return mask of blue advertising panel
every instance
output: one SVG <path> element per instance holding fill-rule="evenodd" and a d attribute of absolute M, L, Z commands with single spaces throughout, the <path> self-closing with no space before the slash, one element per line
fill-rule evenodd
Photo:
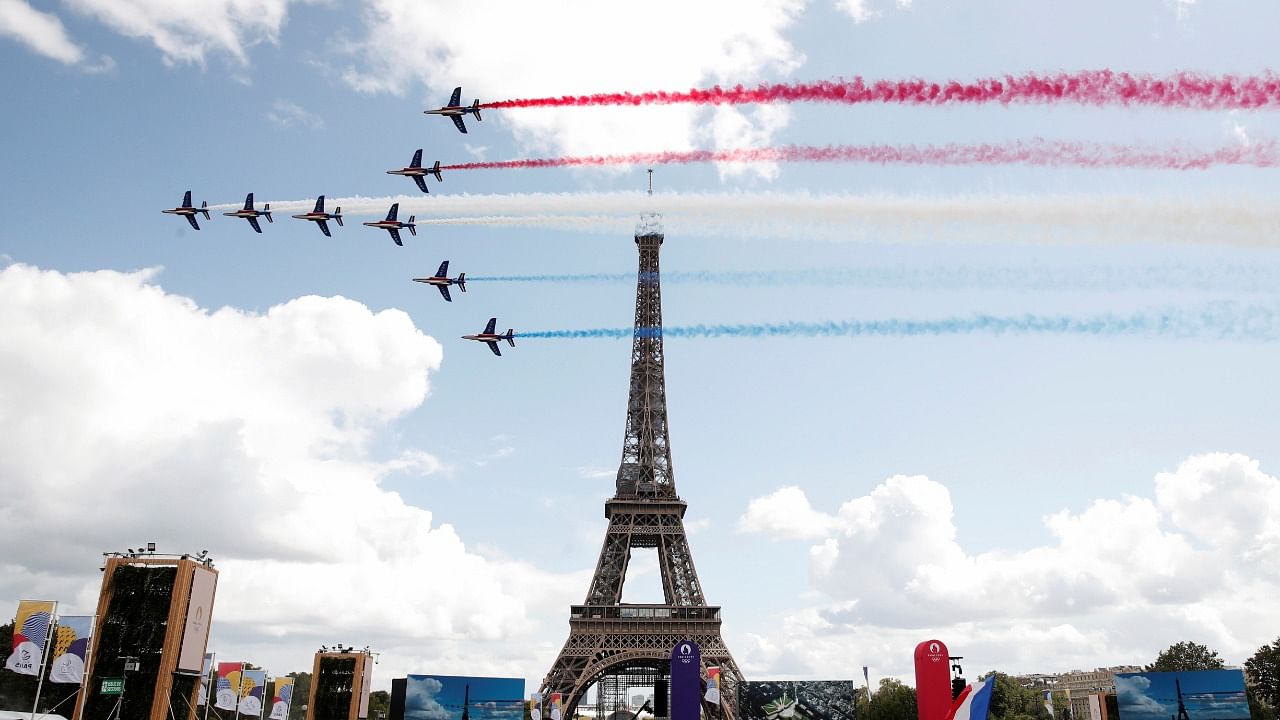
<path fill-rule="evenodd" d="M 671 695 L 670 716 L 671 720 L 699 720 L 702 696 L 701 683 L 701 665 L 700 648 L 695 642 L 685 640 L 679 643 L 672 650 L 670 669 L 670 689 Z"/>
<path fill-rule="evenodd" d="M 405 691 L 405 720 L 523 720 L 525 696 L 523 678 L 506 678 L 436 675 L 407 675 Z"/>
<path fill-rule="evenodd" d="M 1117 704 L 1121 720 L 1249 720 L 1250 716 L 1242 671 L 1238 669 L 1178 672 L 1125 673 L 1116 675 Z"/>

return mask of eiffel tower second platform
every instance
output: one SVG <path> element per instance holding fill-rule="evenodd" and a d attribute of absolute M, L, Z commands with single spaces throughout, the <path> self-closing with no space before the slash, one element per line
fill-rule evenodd
<path fill-rule="evenodd" d="M 585 603 L 570 607 L 570 635 L 540 686 L 544 699 L 560 692 L 566 718 L 571 716 L 590 686 L 610 678 L 635 674 L 665 678 L 672 648 L 682 640 L 691 640 L 701 646 L 703 667 L 721 667 L 722 717 L 732 719 L 736 714 L 736 687 L 742 676 L 721 635 L 721 607 L 707 604 L 698 579 L 683 522 L 687 505 L 676 493 L 672 468 L 666 406 L 659 255 L 664 236 L 660 215 L 643 215 L 634 235 L 639 255 L 630 379 L 623 450 L 614 496 L 605 502 L 605 517 L 610 521 Z M 656 548 L 664 596 L 662 604 L 631 604 L 620 601 L 632 548 Z"/>

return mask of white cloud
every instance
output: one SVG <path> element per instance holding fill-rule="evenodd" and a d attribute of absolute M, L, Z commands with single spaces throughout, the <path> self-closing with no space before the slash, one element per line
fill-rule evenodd
<path fill-rule="evenodd" d="M 851 16 L 855 23 L 860 24 L 878 17 L 879 13 L 868 8 L 866 0 L 837 0 L 836 7 L 840 10 Z"/>
<path fill-rule="evenodd" d="M 81 62 L 84 58 L 84 50 L 72 41 L 60 19 L 55 14 L 38 11 L 24 0 L 0 0 L 0 36 L 9 36 L 21 42 L 37 53 L 69 65 Z"/>
<path fill-rule="evenodd" d="M 826 536 L 840 524 L 836 518 L 814 511 L 802 490 L 794 486 L 786 486 L 767 496 L 751 500 L 745 514 L 739 519 L 738 528 L 744 532 L 763 532 L 779 538 L 796 539 L 814 539 Z"/>
<path fill-rule="evenodd" d="M 290 0 L 204 0 L 200 3 L 165 0 L 63 0 L 67 5 L 77 11 L 95 18 L 125 36 L 149 40 L 161 51 L 167 63 L 204 63 L 209 53 L 223 53 L 242 65 L 247 64 L 246 48 L 261 42 L 275 42 L 286 19 Z"/>
<path fill-rule="evenodd" d="M 475 664 L 508 671 L 532 650 L 510 640 L 530 633 L 530 617 L 572 601 L 558 585 L 566 581 L 517 562 L 486 557 L 467 547 L 452 527 L 378 486 L 389 472 L 433 473 L 442 469 L 434 457 L 418 448 L 381 460 L 369 450 L 374 433 L 424 402 L 442 349 L 399 310 L 374 311 L 346 298 L 300 297 L 258 314 L 229 308 L 207 310 L 154 284 L 153 272 L 58 273 L 15 264 L 0 271 L 0 470 L 5 490 L 0 502 L 6 530 L 4 559 L 0 561 L 0 607 L 11 607 L 20 595 L 54 596 L 87 611 L 97 590 L 97 553 L 154 540 L 166 551 L 210 550 L 221 572 L 214 635 L 221 652 L 246 652 L 284 669 L 317 644 L 341 635 L 389 649 L 401 644 L 395 663 L 412 663 L 419 654 L 447 656 L 489 641 L 497 647 Z"/>
<path fill-rule="evenodd" d="M 1225 656 L 1239 662 L 1266 637 L 1258 634 L 1267 624 L 1258 610 L 1280 591 L 1280 479 L 1262 472 L 1257 461 L 1240 455 L 1212 454 L 1190 457 L 1175 470 L 1155 476 L 1153 497 L 1100 498 L 1078 513 L 1062 510 L 1043 518 L 1054 541 L 1040 546 L 970 553 L 960 545 L 949 490 L 926 477 L 893 476 L 865 496 L 844 503 L 833 516 L 812 509 L 800 488 L 787 488 L 750 502 L 740 526 L 780 538 L 810 537 L 819 541 L 809 548 L 813 583 L 826 599 L 820 606 L 793 610 L 782 622 L 815 614 L 833 626 L 813 633 L 795 631 L 749 640 L 763 649 L 762 662 L 817 668 L 834 661 L 839 667 L 869 664 L 910 672 L 901 649 L 936 634 L 988 667 L 1045 671 L 1045 657 L 1061 668 L 1148 661 L 1169 643 L 1190 637 L 1221 650 Z M 763 520 L 787 507 L 793 516 L 830 529 L 825 534 L 807 530 L 802 523 Z M 851 659 L 839 654 L 851 642 L 863 648 L 867 656 Z"/>
<path fill-rule="evenodd" d="M 302 126 L 312 129 L 319 129 L 324 127 L 324 122 L 321 117 L 290 101 L 276 98 L 267 114 L 268 119 L 284 128 L 290 128 Z"/>
<path fill-rule="evenodd" d="M 639 4 L 598 3 L 587 0 L 558 0 L 552 3 L 505 3 L 494 0 L 448 0 L 426 4 L 412 0 L 371 0 L 366 16 L 369 36 L 356 47 L 362 64 L 345 72 L 348 82 L 364 91 L 402 94 L 426 86 L 428 103 L 440 105 L 454 86 L 462 84 L 467 100 L 628 90 L 684 89 L 711 82 L 748 83 L 795 69 L 803 60 L 783 35 L 805 4 L 805 0 L 714 1 L 694 3 L 668 0 Z M 493 111 L 494 119 L 510 125 L 529 152 L 580 154 L 690 149 L 709 111 L 683 106 L 662 107 L 582 108 Z M 770 136 L 786 120 L 784 115 L 767 113 L 720 120 L 721 125 L 735 125 L 731 139 L 749 134 L 741 126 L 750 123 L 756 136 Z"/>

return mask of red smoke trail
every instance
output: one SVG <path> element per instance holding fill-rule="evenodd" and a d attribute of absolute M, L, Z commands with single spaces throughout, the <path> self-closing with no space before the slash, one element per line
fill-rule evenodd
<path fill-rule="evenodd" d="M 1175 146 L 1167 147 L 1112 145 L 1064 142 L 1035 139 L 1004 144 L 948 145 L 939 146 L 891 145 L 786 146 L 763 148 L 577 156 L 466 163 L 442 166 L 441 170 L 510 169 L 597 166 L 679 164 L 717 162 L 826 162 L 923 165 L 994 165 L 1013 164 L 1057 167 L 1114 168 L 1134 168 L 1180 170 L 1202 169 L 1222 165 L 1240 165 L 1267 168 L 1280 166 L 1280 147 L 1274 142 L 1263 142 L 1204 151 Z"/>
<path fill-rule="evenodd" d="M 884 80 L 869 82 L 860 77 L 811 83 L 763 84 L 753 87 L 715 87 L 677 92 L 623 92 L 568 96 L 516 99 L 482 104 L 481 108 L 518 108 L 621 105 L 686 104 L 731 104 L 790 102 L 863 103 L 893 103 L 909 105 L 934 105 L 990 103 L 1019 104 L 1073 103 L 1098 106 L 1107 105 L 1205 109 L 1252 109 L 1280 107 L 1280 77 L 1270 71 L 1255 76 L 1207 75 L 1185 72 L 1162 76 L 1122 73 L 1105 70 L 1042 75 L 1033 73 L 969 81 Z"/>

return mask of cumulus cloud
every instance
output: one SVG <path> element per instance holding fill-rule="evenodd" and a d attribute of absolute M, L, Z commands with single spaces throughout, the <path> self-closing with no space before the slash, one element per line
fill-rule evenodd
<path fill-rule="evenodd" d="M 64 0 L 68 6 L 105 24 L 113 30 L 126 36 L 150 41 L 161 52 L 166 63 L 204 63 L 209 53 L 225 54 L 241 65 L 247 64 L 247 48 L 261 42 L 275 42 L 286 19 L 290 0 L 206 0 L 196 3 L 161 0 Z"/>
<path fill-rule="evenodd" d="M 462 84 L 467 98 L 500 99 L 509 97 L 622 90 L 683 89 L 709 82 L 748 83 L 795 69 L 803 60 L 783 35 L 805 4 L 804 0 L 767 0 L 745 3 L 723 0 L 696 3 L 668 0 L 639 4 L 595 3 L 588 0 L 562 0 L 553 4 L 463 0 L 423 3 L 412 0 L 371 0 L 366 12 L 367 38 L 358 44 L 359 64 L 345 72 L 347 82 L 363 91 L 401 93 L 427 88 L 428 103 L 440 104 L 455 85 Z M 786 114 L 704 110 L 686 106 L 665 107 L 537 109 L 493 113 L 513 128 L 528 151 L 573 154 L 691 149 L 710 113 L 719 127 L 710 138 L 717 142 L 753 137 L 762 141 L 785 124 Z"/>
<path fill-rule="evenodd" d="M 1111 663 L 1145 661 L 1171 642 L 1191 637 L 1221 649 L 1227 657 L 1242 657 L 1264 639 L 1256 634 L 1265 623 L 1257 610 L 1280 590 L 1280 480 L 1263 472 L 1257 461 L 1241 455 L 1211 454 L 1190 457 L 1175 470 L 1156 475 L 1151 496 L 1096 500 L 1080 512 L 1058 511 L 1043 518 L 1053 542 L 1038 546 L 973 553 L 960 546 L 950 493 L 944 485 L 923 476 L 895 476 L 829 514 L 812 509 L 802 490 L 790 487 L 751 501 L 739 527 L 779 538 L 808 538 L 812 583 L 825 602 L 792 612 L 788 619 L 810 618 L 788 633 L 750 638 L 767 662 L 789 660 L 817 669 L 825 662 L 858 663 L 840 659 L 839 642 L 857 642 L 871 657 L 861 658 L 909 672 L 900 650 L 936 633 L 953 644 L 966 643 L 966 656 L 989 657 L 992 667 L 1034 669 L 1048 656 L 1065 668 L 1099 665 L 1098 648 L 1107 648 Z M 831 625 L 812 632 L 804 631 L 816 618 Z"/>
<path fill-rule="evenodd" d="M 568 603 L 556 586 L 559 579 L 517 562 L 487 557 L 467 547 L 452 527 L 379 485 L 390 472 L 437 473 L 441 463 L 416 447 L 386 460 L 371 452 L 372 438 L 392 421 L 424 403 L 442 348 L 399 310 L 373 311 L 343 297 L 300 297 L 257 314 L 230 308 L 209 310 L 157 286 L 153 271 L 61 274 L 15 263 L 0 271 L 0 448 L 0 476 L 6 480 L 0 511 L 6 531 L 4 560 L 0 560 L 0 607 L 32 594 L 57 597 L 90 610 L 97 587 L 97 553 L 152 539 L 167 551 L 211 550 L 221 571 L 215 629 L 223 650 L 241 650 L 261 641 L 257 662 L 295 662 L 299 649 L 272 639 L 287 635 L 295 642 L 331 641 L 337 631 L 380 645 L 408 644 L 398 661 L 409 663 L 423 653 L 451 654 L 457 646 L 526 636 L 535 603 Z"/>
<path fill-rule="evenodd" d="M 72 41 L 63 24 L 56 14 L 36 10 L 25 0 L 0 0 L 0 36 L 7 36 L 17 40 L 39 54 L 69 65 L 81 62 L 84 58 L 84 50 Z"/>
<path fill-rule="evenodd" d="M 282 99 L 276 99 L 267 113 L 267 118 L 278 125 L 285 128 L 304 127 L 315 129 L 323 128 L 324 124 L 323 118 L 290 101 Z"/>

